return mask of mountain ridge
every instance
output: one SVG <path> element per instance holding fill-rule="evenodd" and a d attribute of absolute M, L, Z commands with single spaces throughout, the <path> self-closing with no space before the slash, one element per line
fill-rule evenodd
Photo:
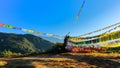
<path fill-rule="evenodd" d="M 13 52 L 20 53 L 24 53 L 35 52 L 41 50 L 45 50 L 49 49 L 53 44 L 54 46 L 54 43 L 48 41 L 43 39 L 43 38 L 36 36 L 35 36 L 31 34 L 20 34 L 8 33 L 4 33 L 0 32 L 0 50 L 1 52 L 5 50 L 9 50 Z"/>
<path fill-rule="evenodd" d="M 49 41 L 53 43 L 58 43 L 56 42 L 63 43 L 63 39 L 61 39 L 53 37 L 43 37 L 42 35 L 41 39 L 42 38 Z"/>

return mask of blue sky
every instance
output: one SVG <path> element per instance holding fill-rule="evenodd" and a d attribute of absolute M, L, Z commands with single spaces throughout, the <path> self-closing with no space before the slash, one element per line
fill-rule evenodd
<path fill-rule="evenodd" d="M 83 1 L 84 0 L 0 0 L 0 22 L 7 24 L 13 25 L 14 26 L 21 27 L 29 29 L 31 29 L 39 31 L 46 33 L 51 33 L 63 36 L 69 32 L 71 36 L 75 36 L 79 35 L 96 30 L 110 25 L 115 23 L 120 22 L 120 0 L 86 0 L 86 2 L 83 8 L 83 10 L 76 23 L 74 23 L 74 19 L 75 19 L 78 12 Z M 9 29 L 0 27 L 0 32 L 17 33 L 22 34 L 20 33 L 24 33 L 24 32 L 16 30 Z"/>

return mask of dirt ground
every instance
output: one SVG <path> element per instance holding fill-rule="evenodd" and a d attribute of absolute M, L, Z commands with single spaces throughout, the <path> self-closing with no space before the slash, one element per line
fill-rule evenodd
<path fill-rule="evenodd" d="M 14 58 L 0 58 L 0 68 L 120 68 L 120 54 L 103 54 L 97 53 L 99 54 L 93 53 L 84 53 L 86 54 L 82 53 L 64 53 L 62 54 L 50 55 L 46 54 L 48 55 L 44 54 L 35 56 L 26 57 Z"/>

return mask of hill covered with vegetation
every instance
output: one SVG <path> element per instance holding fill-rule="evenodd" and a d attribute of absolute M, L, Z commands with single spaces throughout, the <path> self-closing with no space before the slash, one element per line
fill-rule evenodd
<path fill-rule="evenodd" d="M 7 50 L 17 53 L 23 53 L 21 54 L 36 52 L 41 50 L 45 50 L 50 48 L 51 45 L 55 45 L 54 44 L 48 41 L 36 36 L 29 34 L 23 34 L 25 35 L 20 34 L 6 33 L 0 33 L 0 52 L 2 52 L 6 50 Z"/>

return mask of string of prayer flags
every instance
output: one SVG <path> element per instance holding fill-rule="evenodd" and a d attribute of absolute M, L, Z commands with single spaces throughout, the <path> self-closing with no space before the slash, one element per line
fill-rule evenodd
<path fill-rule="evenodd" d="M 84 5 L 86 1 L 87 0 L 84 0 L 82 4 L 76 17 L 75 23 L 76 21 L 80 15 L 80 14 L 82 11 Z"/>
<path fill-rule="evenodd" d="M 114 24 L 101 29 L 91 32 L 80 35 L 80 36 L 84 36 L 89 35 L 94 33 L 99 32 L 103 30 L 109 29 L 109 28 L 113 27 L 115 28 L 110 29 L 110 30 L 105 32 L 105 33 L 110 32 L 113 30 L 114 30 L 120 27 L 120 22 Z M 116 26 L 117 27 L 115 27 L 115 26 Z M 104 34 L 104 33 L 103 32 L 103 34 Z M 78 35 L 78 37 L 79 37 L 79 36 Z"/>
<path fill-rule="evenodd" d="M 3 27 L 11 29 L 21 30 L 21 31 L 30 33 L 42 35 L 50 36 L 61 37 L 62 39 L 62 37 L 58 35 L 45 33 L 36 31 L 34 30 L 23 28 L 16 27 L 6 24 L 0 23 L 0 27 Z"/>

